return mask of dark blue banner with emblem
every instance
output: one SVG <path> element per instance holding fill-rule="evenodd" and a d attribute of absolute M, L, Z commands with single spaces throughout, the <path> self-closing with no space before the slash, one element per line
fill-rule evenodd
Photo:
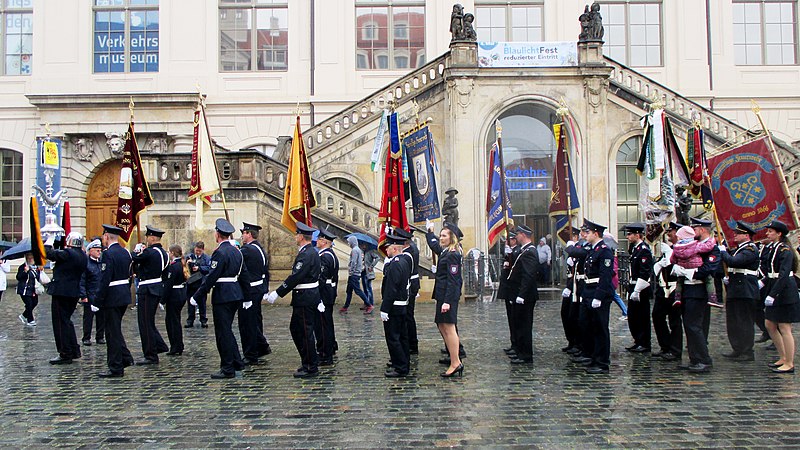
<path fill-rule="evenodd" d="M 403 136 L 402 147 L 407 162 L 410 194 L 413 206 L 413 222 L 418 224 L 426 221 L 440 218 L 441 214 L 435 178 L 435 173 L 431 155 L 433 151 L 432 140 L 427 126 L 423 125 L 420 129 L 415 129 Z"/>
<path fill-rule="evenodd" d="M 37 140 L 37 150 L 38 154 L 37 163 L 37 173 L 36 184 L 32 187 L 38 199 L 39 218 L 43 221 L 45 220 L 47 213 L 54 213 L 58 224 L 61 217 L 61 205 L 65 199 L 61 198 L 64 194 L 61 188 L 61 171 L 62 143 L 61 139 L 51 138 L 47 138 L 41 138 Z"/>

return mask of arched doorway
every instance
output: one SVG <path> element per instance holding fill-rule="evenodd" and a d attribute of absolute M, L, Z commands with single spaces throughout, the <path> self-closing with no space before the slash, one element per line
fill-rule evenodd
<path fill-rule="evenodd" d="M 101 234 L 103 223 L 113 224 L 115 220 L 118 203 L 118 197 L 119 181 L 121 166 L 121 160 L 113 160 L 105 165 L 95 174 L 90 183 L 86 198 L 86 234 L 87 238 Z"/>

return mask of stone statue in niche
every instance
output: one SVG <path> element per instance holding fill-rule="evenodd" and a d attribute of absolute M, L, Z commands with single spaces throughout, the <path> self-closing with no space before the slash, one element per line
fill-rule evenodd
<path fill-rule="evenodd" d="M 581 25 L 581 32 L 579 36 L 579 42 L 602 41 L 604 34 L 604 28 L 602 22 L 602 17 L 600 11 L 600 3 L 595 2 L 590 6 L 586 5 L 583 13 L 579 17 L 579 21 Z"/>
<path fill-rule="evenodd" d="M 106 135 L 107 140 L 106 144 L 113 157 L 117 158 L 121 156 L 124 148 L 125 142 L 123 138 L 121 133 L 115 132 L 108 132 L 104 134 Z"/>
<path fill-rule="evenodd" d="M 477 41 L 477 34 L 475 31 L 473 23 L 475 18 L 473 14 L 469 13 L 464 14 L 464 7 L 460 4 L 455 4 L 454 3 L 450 22 L 451 42 L 473 42 Z"/>
<path fill-rule="evenodd" d="M 81 161 L 90 161 L 94 153 L 93 149 L 94 145 L 93 139 L 86 137 L 73 137 L 69 140 L 73 146 L 73 152 L 76 158 Z"/>
<path fill-rule="evenodd" d="M 678 186 L 676 189 L 676 196 L 677 202 L 675 208 L 676 220 L 679 224 L 686 225 L 690 224 L 690 219 L 689 212 L 692 206 L 693 200 L 691 196 L 684 187 Z"/>
<path fill-rule="evenodd" d="M 453 187 L 449 187 L 445 192 L 447 196 L 444 200 L 442 204 L 442 212 L 445 221 L 458 225 L 459 218 L 458 207 L 458 201 L 455 196 L 458 194 L 458 190 Z"/>

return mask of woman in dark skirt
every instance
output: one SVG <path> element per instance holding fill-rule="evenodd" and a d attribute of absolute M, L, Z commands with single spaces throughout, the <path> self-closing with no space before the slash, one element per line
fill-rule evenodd
<path fill-rule="evenodd" d="M 459 337 L 456 329 L 458 304 L 461 295 L 462 283 L 462 256 L 459 241 L 461 233 L 457 226 L 446 222 L 438 237 L 433 232 L 433 224 L 427 223 L 427 243 L 431 249 L 439 258 L 436 268 L 434 289 L 432 297 L 436 302 L 435 322 L 445 342 L 450 358 L 450 367 L 440 375 L 443 377 L 462 376 L 464 367 L 459 356 Z"/>
<path fill-rule="evenodd" d="M 165 317 L 165 323 L 167 331 L 170 348 L 167 354 L 173 356 L 178 355 L 182 355 L 184 348 L 181 323 L 181 311 L 186 302 L 187 296 L 187 290 L 185 283 L 189 276 L 189 271 L 187 263 L 183 258 L 182 249 L 179 245 L 172 245 L 169 249 L 172 260 L 162 276 L 164 289 L 161 303 L 165 305 L 166 312 Z"/>
<path fill-rule="evenodd" d="M 766 327 L 779 355 L 779 360 L 769 365 L 775 373 L 794 373 L 794 360 L 795 344 L 790 325 L 795 322 L 800 322 L 800 297 L 794 275 L 797 263 L 797 257 L 786 236 L 788 232 L 788 227 L 780 221 L 773 221 L 766 229 L 767 240 L 775 244 L 774 250 L 766 277 L 768 295 L 765 300 L 765 309 Z"/>

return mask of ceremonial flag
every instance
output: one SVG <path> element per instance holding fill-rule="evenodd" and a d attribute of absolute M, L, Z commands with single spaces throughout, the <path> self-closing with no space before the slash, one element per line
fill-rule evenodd
<path fill-rule="evenodd" d="M 195 221 L 195 228 L 199 230 L 205 228 L 203 219 L 206 207 L 210 206 L 212 200 L 211 196 L 221 192 L 221 189 L 213 147 L 209 132 L 204 105 L 199 101 L 194 114 L 194 124 L 193 143 L 191 157 L 191 178 L 188 201 L 194 200 L 196 208 Z"/>
<path fill-rule="evenodd" d="M 572 236 L 564 235 L 570 223 L 571 216 L 579 211 L 580 205 L 572 173 L 567 150 L 567 131 L 563 124 L 555 124 L 554 130 L 557 146 L 556 162 L 553 175 L 552 188 L 549 210 L 549 215 L 556 220 L 556 234 L 564 244 L 570 240 Z"/>
<path fill-rule="evenodd" d="M 141 166 L 141 160 L 134 132 L 134 123 L 130 121 L 123 153 L 118 196 L 118 205 L 115 224 L 123 230 L 121 237 L 124 241 L 128 241 L 138 221 L 139 214 L 154 203 Z"/>
<path fill-rule="evenodd" d="M 670 122 L 666 116 L 663 109 L 656 109 L 642 119 L 645 130 L 645 135 L 636 169 L 636 173 L 641 176 L 640 187 L 640 201 L 639 208 L 643 213 L 647 224 L 661 224 L 666 223 L 674 218 L 676 199 L 675 186 L 685 184 L 688 176 L 682 158 L 677 149 Z M 674 176 L 678 183 L 672 180 Z"/>
<path fill-rule="evenodd" d="M 46 265 L 45 251 L 41 235 L 40 227 L 39 208 L 35 196 L 32 196 L 30 202 L 29 210 L 30 216 L 30 233 L 31 253 L 32 253 L 35 265 L 42 266 Z"/>
<path fill-rule="evenodd" d="M 402 144 L 402 151 L 406 155 L 405 159 L 408 163 L 409 175 L 409 191 L 413 206 L 413 222 L 419 223 L 440 218 L 441 214 L 435 177 L 431 156 L 432 150 L 429 131 L 427 125 L 414 130 L 403 137 Z"/>
<path fill-rule="evenodd" d="M 409 231 L 409 226 L 405 206 L 405 198 L 403 182 L 402 165 L 403 160 L 399 134 L 397 112 L 392 112 L 389 119 L 390 146 L 386 158 L 383 192 L 378 216 L 379 232 L 378 249 L 385 254 L 386 237 L 387 227 L 400 228 Z"/>
<path fill-rule="evenodd" d="M 774 161 L 768 146 L 767 136 L 712 157 L 707 160 L 712 189 L 715 194 L 715 204 L 717 216 L 724 233 L 730 242 L 738 220 L 751 224 L 757 232 L 755 241 L 765 237 L 765 227 L 775 220 L 779 220 L 787 225 L 790 231 L 796 228 L 794 217 L 789 206 L 790 199 L 786 198 L 778 168 L 780 161 Z"/>
<path fill-rule="evenodd" d="M 687 164 L 690 171 L 689 175 L 691 183 L 690 193 L 696 198 L 701 198 L 705 209 L 710 210 L 714 204 L 713 195 L 708 180 L 707 159 L 704 144 L 704 131 L 699 127 L 692 127 L 687 132 Z"/>
<path fill-rule="evenodd" d="M 311 209 L 316 206 L 316 201 L 312 191 L 311 182 L 304 145 L 300 129 L 300 117 L 297 115 L 287 173 L 282 219 L 281 223 L 292 233 L 296 232 L 296 222 L 302 222 L 310 226 L 312 225 Z"/>
<path fill-rule="evenodd" d="M 489 169 L 487 201 L 488 235 L 489 247 L 494 246 L 498 238 L 506 229 L 513 226 L 513 213 L 510 202 L 508 191 L 508 185 L 503 174 L 504 169 L 501 165 L 499 155 L 499 148 L 496 141 L 491 147 L 489 159 Z M 503 203 L 504 197 L 506 201 L 505 209 Z M 501 191 L 501 186 L 505 190 Z"/>
<path fill-rule="evenodd" d="M 384 137 L 386 133 L 388 124 L 388 110 L 384 109 L 383 111 L 374 142 L 373 149 L 371 156 L 371 168 L 373 172 L 378 172 L 380 169 L 380 163 L 383 150 L 385 147 L 385 139 Z"/>
<path fill-rule="evenodd" d="M 64 230 L 65 236 L 71 232 L 71 221 L 70 206 L 69 201 L 65 201 L 63 207 L 63 211 L 61 219 L 61 226 Z"/>

